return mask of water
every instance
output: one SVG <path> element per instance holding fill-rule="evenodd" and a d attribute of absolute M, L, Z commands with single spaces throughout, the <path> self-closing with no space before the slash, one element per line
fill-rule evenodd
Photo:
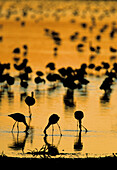
<path fill-rule="evenodd" d="M 26 89 L 21 88 L 20 85 L 19 79 L 16 80 L 10 91 L 0 89 L 0 153 L 4 152 L 7 156 L 31 156 L 29 155 L 24 155 L 31 150 L 44 148 L 45 144 L 44 134 L 43 131 L 48 121 L 49 116 L 53 113 L 57 113 L 60 117 L 59 124 L 62 131 L 62 137 L 59 136 L 59 131 L 56 124 L 53 137 L 51 126 L 48 130 L 48 136 L 46 140 L 46 143 L 55 145 L 58 149 L 59 153 L 65 157 L 71 155 L 74 157 L 90 155 L 108 155 L 117 151 L 117 114 L 116 112 L 117 108 L 116 104 L 117 94 L 117 83 L 115 79 L 112 89 L 113 89 L 108 101 L 102 100 L 103 92 L 99 88 L 105 77 L 102 70 L 99 74 L 94 71 L 94 76 L 87 75 L 86 77 L 90 82 L 87 87 L 87 89 L 75 90 L 74 93 L 74 106 L 70 107 L 66 106 L 63 99 L 66 93 L 66 90 L 60 82 L 55 90 L 49 90 L 50 84 L 47 80 L 45 85 L 41 84 L 38 91 L 34 80 L 37 70 L 42 70 L 45 74 L 49 71 L 45 67 L 48 62 L 55 62 L 56 66 L 56 71 L 61 67 L 71 66 L 74 68 L 79 68 L 80 64 L 85 62 L 88 64 L 90 63 L 89 59 L 91 55 L 95 55 L 95 58 L 92 62 L 97 65 L 101 64 L 102 61 L 109 61 L 112 68 L 112 63 L 116 61 L 117 54 L 109 51 L 110 45 L 114 48 L 116 48 L 117 33 L 112 40 L 109 36 L 109 34 L 113 27 L 117 15 L 116 2 L 108 2 L 108 5 L 103 2 L 66 2 L 52 2 L 48 1 L 45 3 L 36 1 L 34 2 L 5 2 L 7 3 L 1 2 L 0 21 L 0 35 L 3 36 L 3 40 L 0 44 L 0 59 L 1 63 L 11 62 L 11 69 L 4 72 L 9 72 L 13 77 L 19 73 L 13 67 L 14 62 L 13 57 L 20 57 L 21 62 L 24 58 L 23 53 L 24 51 L 23 46 L 25 43 L 28 47 L 28 63 L 32 68 L 31 79 L 29 82 L 29 87 Z M 28 108 L 25 102 L 25 96 L 21 98 L 21 94 L 26 93 L 30 95 L 32 90 L 36 101 L 35 105 L 31 107 L 32 115 L 32 119 L 30 123 L 31 127 L 27 136 L 24 132 L 25 127 L 21 122 L 19 134 L 17 132 L 17 127 L 14 128 L 14 134 L 11 133 L 11 129 L 14 122 L 8 115 L 12 113 L 19 112 L 23 113 L 26 117 L 27 122 L 29 122 L 29 117 Z M 77 130 L 77 122 L 74 117 L 74 112 L 77 110 L 81 110 L 84 112 L 85 116 L 83 120 L 83 124 L 88 130 L 87 134 L 83 128 L 80 139 L 80 134 Z M 59 32 L 62 39 L 61 45 L 56 45 L 52 39 L 44 33 L 45 28 Z M 95 48 L 99 44 L 101 47 L 101 52 L 96 54 L 88 49 L 90 41 Z M 80 43 L 84 43 L 84 52 L 81 53 L 76 50 L 76 46 Z M 70 35 L 74 35 L 74 32 L 79 32 L 78 39 L 73 42 L 70 41 Z M 13 55 L 12 50 L 18 46 L 21 50 L 21 54 Z M 105 24 L 109 25 L 108 26 L 107 30 L 103 33 L 98 32 Z M 84 23 L 85 21 L 89 26 L 85 29 L 81 27 L 81 23 Z M 54 56 L 53 47 L 58 47 L 57 56 Z M 99 34 L 102 36 L 101 41 L 98 41 L 94 38 Z M 81 41 L 83 36 L 88 36 L 86 42 Z M 26 10 L 27 15 L 22 16 L 23 14 L 22 9 Z M 114 55 L 116 60 L 109 60 Z M 21 22 L 25 22 L 25 26 L 21 26 Z M 95 18 L 95 24 L 91 18 Z M 80 142 L 81 146 L 79 146 L 78 139 Z M 87 69 L 89 74 L 91 71 Z M 15 19 L 19 18 L 17 22 Z M 10 8 L 11 14 L 9 11 Z"/>

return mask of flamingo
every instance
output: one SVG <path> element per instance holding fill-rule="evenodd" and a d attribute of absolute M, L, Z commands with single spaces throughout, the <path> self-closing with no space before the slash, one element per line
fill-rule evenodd
<path fill-rule="evenodd" d="M 110 52 L 114 52 L 113 53 L 117 52 L 117 49 L 116 49 L 112 47 L 110 47 Z"/>
<path fill-rule="evenodd" d="M 34 105 L 35 104 L 35 100 L 33 96 L 34 92 L 31 92 L 31 96 L 27 96 L 25 100 L 25 102 L 29 107 L 29 111 L 30 117 L 31 119 L 31 113 L 30 106 Z"/>
<path fill-rule="evenodd" d="M 37 71 L 36 74 L 38 76 L 43 76 L 45 74 L 41 71 Z"/>
<path fill-rule="evenodd" d="M 55 63 L 51 62 L 47 64 L 46 67 L 47 68 L 49 68 L 51 70 L 55 70 Z"/>
<path fill-rule="evenodd" d="M 14 113 L 9 115 L 7 115 L 15 120 L 15 122 L 13 125 L 12 130 L 12 133 L 17 121 L 17 129 L 19 133 L 19 122 L 25 123 L 23 124 L 26 126 L 26 130 L 25 131 L 27 132 L 29 128 L 28 124 L 26 122 L 25 116 L 21 113 Z"/>
<path fill-rule="evenodd" d="M 77 45 L 77 49 L 79 52 L 83 52 L 83 49 L 82 49 L 84 46 L 84 44 L 79 44 Z"/>
<path fill-rule="evenodd" d="M 52 126 L 52 131 L 54 129 L 53 126 L 53 125 L 57 123 L 60 133 L 60 136 L 62 136 L 61 130 L 59 125 L 58 122 L 60 118 L 57 114 L 52 114 L 49 118 L 48 124 L 47 125 L 44 130 L 45 137 L 46 135 L 47 137 L 46 131 L 50 126 L 51 124 Z"/>
<path fill-rule="evenodd" d="M 22 63 L 18 65 L 16 64 L 14 64 L 14 68 L 19 71 L 23 70 L 26 66 L 28 61 L 27 59 L 24 59 Z"/>
<path fill-rule="evenodd" d="M 84 113 L 81 111 L 77 111 L 74 113 L 74 117 L 79 121 L 79 127 L 80 131 L 82 131 L 81 126 L 85 129 L 86 133 L 88 131 L 81 123 L 82 118 L 84 117 Z M 78 126 L 78 121 L 77 123 L 77 128 Z"/>
<path fill-rule="evenodd" d="M 18 47 L 14 49 L 13 52 L 15 54 L 19 54 L 20 52 L 20 47 L 19 49 Z"/>
<path fill-rule="evenodd" d="M 45 85 L 46 80 L 45 82 L 45 79 L 43 79 L 38 76 L 38 78 L 37 76 L 34 80 L 37 85 L 38 85 L 38 84 L 43 82 Z"/>

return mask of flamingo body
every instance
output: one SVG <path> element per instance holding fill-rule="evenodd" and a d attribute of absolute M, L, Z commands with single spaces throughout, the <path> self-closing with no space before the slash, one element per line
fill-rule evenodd
<path fill-rule="evenodd" d="M 8 116 L 12 118 L 16 121 L 13 126 L 12 128 L 12 132 L 16 123 L 17 121 L 17 123 L 21 122 L 25 124 L 26 126 L 26 132 L 29 128 L 29 127 L 27 123 L 26 122 L 25 116 L 21 113 L 16 113 L 8 115 Z M 18 125 L 17 126 L 18 128 Z M 19 131 L 19 130 L 18 129 L 18 131 Z"/>

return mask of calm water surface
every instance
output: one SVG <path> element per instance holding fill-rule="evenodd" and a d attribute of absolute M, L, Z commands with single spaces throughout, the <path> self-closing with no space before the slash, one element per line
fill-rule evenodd
<path fill-rule="evenodd" d="M 113 39 L 109 39 L 109 34 L 112 29 L 113 25 L 116 27 L 116 19 L 117 15 L 116 2 L 110 2 L 105 6 L 104 2 L 97 3 L 83 2 L 62 2 L 58 4 L 57 2 L 52 3 L 48 2 L 44 4 L 41 2 L 30 3 L 22 2 L 18 3 L 12 2 L 3 3 L 1 5 L 0 35 L 3 36 L 3 40 L 0 44 L 0 62 L 3 63 L 11 62 L 11 69 L 7 71 L 13 76 L 17 75 L 18 73 L 13 66 L 14 63 L 13 56 L 20 57 L 20 61 L 24 59 L 23 52 L 24 52 L 23 45 L 27 43 L 28 49 L 28 56 L 27 54 L 28 63 L 32 68 L 31 79 L 29 82 L 29 87 L 26 89 L 21 88 L 19 80 L 17 78 L 10 90 L 4 90 L 0 89 L 0 153 L 4 152 L 6 155 L 15 156 L 22 156 L 31 150 L 37 149 L 39 150 L 47 144 L 52 144 L 58 148 L 59 153 L 66 154 L 76 154 L 73 156 L 82 156 L 87 154 L 97 156 L 111 154 L 117 152 L 117 84 L 117 80 L 114 81 L 111 94 L 108 101 L 103 100 L 103 92 L 99 88 L 105 77 L 102 71 L 97 78 L 95 70 L 93 76 L 87 75 L 86 77 L 90 82 L 86 89 L 76 90 L 74 92 L 74 106 L 70 107 L 66 106 L 63 99 L 66 93 L 66 90 L 60 82 L 55 90 L 49 90 L 50 84 L 47 80 L 45 85 L 41 84 L 37 89 L 34 79 L 36 76 L 36 71 L 41 69 L 45 74 L 49 71 L 45 67 L 48 62 L 55 62 L 56 66 L 55 73 L 61 67 L 71 66 L 74 68 L 79 68 L 80 64 L 85 62 L 88 64 L 90 63 L 89 59 L 91 55 L 95 55 L 94 64 L 99 65 L 103 61 L 108 61 L 112 67 L 113 62 L 116 62 L 116 53 L 112 53 L 109 51 L 110 45 L 116 48 L 117 33 Z M 31 94 L 31 91 L 34 91 L 34 96 L 36 101 L 35 105 L 31 107 L 32 115 L 32 119 L 30 123 L 31 128 L 28 135 L 24 134 L 25 126 L 20 123 L 20 130 L 18 135 L 17 130 L 16 126 L 12 135 L 11 130 L 14 121 L 7 115 L 12 113 L 19 112 L 23 113 L 26 117 L 27 122 L 29 122 L 29 117 L 28 108 L 24 101 L 26 96 L 20 97 L 24 93 Z M 59 131 L 57 125 L 55 125 L 54 134 L 52 137 L 52 129 L 48 128 L 48 135 L 45 142 L 43 131 L 48 121 L 49 116 L 53 113 L 57 113 L 60 117 L 59 124 L 61 128 L 63 136 L 59 137 Z M 77 129 L 77 122 L 74 117 L 74 112 L 77 110 L 81 110 L 84 112 L 85 116 L 83 120 L 83 124 L 88 130 L 87 134 L 83 129 L 81 135 Z M 44 30 L 46 28 L 59 32 L 62 39 L 61 45 L 56 45 L 50 37 L 46 36 Z M 93 53 L 88 48 L 91 41 L 93 46 L 101 45 L 101 52 L 98 54 Z M 78 38 L 75 42 L 70 41 L 70 35 L 74 34 L 75 31 L 79 32 Z M 84 50 L 81 54 L 76 49 L 78 43 L 84 43 Z M 21 54 L 15 56 L 12 52 L 15 47 L 21 48 Z M 105 24 L 108 24 L 108 29 L 103 33 L 99 33 L 99 31 Z M 89 25 L 87 29 L 82 28 L 80 24 L 85 22 Z M 53 47 L 58 47 L 57 56 L 54 56 Z M 94 38 L 99 34 L 102 36 L 101 41 L 98 41 Z M 87 36 L 88 38 L 86 42 L 82 42 L 82 36 Z M 115 55 L 115 61 L 110 61 L 111 55 Z M 26 15 L 22 16 L 24 10 L 28 11 Z M 21 22 L 25 22 L 25 26 L 21 26 Z M 90 26 L 94 27 L 92 32 Z M 92 72 L 87 69 L 87 73 Z M 80 140 L 81 146 L 78 145 Z M 17 22 L 15 18 L 19 18 Z"/>

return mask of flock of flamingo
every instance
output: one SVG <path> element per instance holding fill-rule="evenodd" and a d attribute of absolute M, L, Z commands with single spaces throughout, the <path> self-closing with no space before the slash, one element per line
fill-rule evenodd
<path fill-rule="evenodd" d="M 58 86 L 58 83 L 61 83 L 63 87 L 67 89 L 66 95 L 64 97 L 64 103 L 68 106 L 72 107 L 74 104 L 74 90 L 77 89 L 79 90 L 83 88 L 87 89 L 87 84 L 91 82 L 90 81 L 86 79 L 87 72 L 87 68 L 92 70 L 95 68 L 95 64 L 92 63 L 87 66 L 87 64 L 85 63 L 81 64 L 80 68 L 74 70 L 71 66 L 59 68 L 57 73 L 55 72 L 56 68 L 55 63 L 51 62 L 46 65 L 46 68 L 50 69 L 46 76 L 46 78 L 42 78 L 45 74 L 40 70 L 36 72 L 36 76 L 34 80 L 37 85 L 41 83 L 46 83 L 47 81 L 50 82 L 51 86 L 50 90 L 56 90 Z M 104 73 L 106 77 L 105 78 L 100 86 L 101 91 L 103 88 L 104 92 L 104 99 L 107 100 L 112 90 L 111 87 L 113 83 L 117 78 L 117 63 L 114 63 L 112 68 L 110 68 L 110 64 L 106 62 L 101 62 L 102 66 L 97 66 L 100 67 L 95 69 L 98 71 L 102 70 L 101 69 L 105 70 Z M 26 88 L 28 88 L 28 81 L 30 80 L 30 76 L 29 75 L 32 71 L 31 67 L 27 66 L 28 60 L 27 58 L 23 59 L 23 61 L 19 64 L 18 65 L 18 61 L 15 57 L 15 62 L 14 67 L 19 73 L 17 77 L 18 78 L 19 78 L 21 87 Z M 2 83 L 2 88 L 8 88 L 15 83 L 15 79 L 16 77 L 13 77 L 8 73 L 3 74 L 5 69 L 10 69 L 10 63 L 6 63 L 8 64 L 0 64 L 0 82 Z M 21 113 L 14 113 L 14 114 L 7 115 L 11 117 L 15 120 L 15 122 L 12 128 L 12 133 L 17 121 L 17 128 L 19 132 L 19 122 L 23 122 L 26 127 L 26 133 L 30 127 L 26 122 L 25 116 Z M 52 114 L 49 118 L 48 123 L 44 130 L 44 134 L 47 135 L 47 130 L 52 124 L 52 128 L 53 130 L 53 125 L 57 123 L 60 133 L 61 136 L 62 134 L 61 129 L 58 123 L 60 117 L 56 114 Z M 31 92 L 31 96 L 26 96 L 25 101 L 25 102 L 29 107 L 29 117 L 31 120 L 32 116 L 32 115 L 30 107 L 34 105 L 35 103 L 34 92 Z M 74 117 L 78 120 L 79 124 L 79 130 L 82 131 L 82 127 L 84 128 L 87 133 L 88 130 L 82 125 L 81 121 L 85 114 L 81 111 L 77 111 L 74 113 Z M 16 48 L 12 51 L 15 53 L 19 53 L 20 49 Z M 26 44 L 25 46 L 24 44 L 25 50 L 27 50 Z M 78 128 L 78 123 L 77 126 Z"/>
<path fill-rule="evenodd" d="M 46 73 L 46 75 L 40 70 L 36 71 L 36 76 L 34 79 L 34 81 L 37 86 L 37 88 L 39 88 L 39 84 L 43 83 L 44 84 L 48 81 L 51 85 L 49 89 L 55 91 L 61 82 L 62 86 L 66 89 L 66 94 L 64 97 L 64 101 L 65 105 L 72 107 L 74 106 L 74 93 L 75 89 L 79 90 L 84 88 L 85 90 L 90 82 L 86 77 L 88 73 L 86 69 L 91 70 L 90 75 L 92 75 L 94 70 L 100 73 L 102 69 L 105 75 L 105 78 L 100 86 L 100 90 L 104 90 L 104 94 L 103 99 L 105 100 L 109 100 L 110 93 L 112 92 L 112 88 L 111 87 L 116 79 L 117 79 L 117 62 L 113 63 L 112 68 L 108 62 L 102 62 L 101 65 L 100 65 L 96 67 L 94 63 L 90 63 L 88 66 L 86 63 L 82 63 L 80 67 L 75 69 L 70 66 L 66 67 L 62 67 L 57 70 L 56 71 L 56 66 L 54 62 L 49 62 L 45 67 L 50 70 Z M 10 70 L 11 64 L 9 63 L 0 63 L 0 78 L 1 88 L 3 89 L 7 89 L 7 90 L 11 89 L 11 86 L 15 84 L 15 80 L 19 78 L 20 82 L 20 86 L 25 89 L 29 88 L 28 87 L 28 82 L 31 78 L 30 79 L 30 74 L 33 72 L 31 66 L 28 65 L 28 60 L 26 56 L 28 52 L 28 47 L 27 45 L 23 45 L 24 51 L 24 56 L 25 58 L 19 63 L 20 58 L 16 57 L 13 58 L 15 63 L 13 64 L 14 68 L 18 73 L 18 75 L 13 77 L 7 72 L 6 74 L 5 70 Z M 28 131 L 29 127 L 29 126 L 26 122 L 25 116 L 21 113 L 14 113 L 14 114 L 7 115 L 11 117 L 15 120 L 15 122 L 12 128 L 12 133 L 17 121 L 17 128 L 19 132 L 19 122 L 23 122 L 26 127 L 26 132 Z M 59 128 L 60 132 L 60 135 L 62 135 L 60 127 L 58 123 L 60 117 L 56 114 L 52 114 L 49 118 L 48 124 L 47 125 L 44 130 L 44 134 L 47 135 L 47 130 L 51 124 L 53 129 L 53 124 L 57 124 Z M 33 91 L 30 96 L 26 96 L 25 102 L 29 107 L 29 118 L 31 119 L 32 114 L 31 111 L 30 107 L 35 104 L 34 93 Z M 80 131 L 83 129 L 80 127 L 83 127 L 87 133 L 87 129 L 81 124 L 81 121 L 84 116 L 83 112 L 81 111 L 76 111 L 74 115 L 75 117 L 79 122 L 79 127 Z M 54 41 L 59 41 L 60 44 L 60 39 L 56 37 L 59 35 L 56 33 L 51 34 L 54 36 Z M 19 54 L 20 52 L 20 48 L 16 47 L 13 51 L 14 54 Z M 83 48 L 80 45 L 79 48 Z M 48 32 L 47 29 L 46 32 Z M 57 51 L 57 49 L 54 50 Z"/>

